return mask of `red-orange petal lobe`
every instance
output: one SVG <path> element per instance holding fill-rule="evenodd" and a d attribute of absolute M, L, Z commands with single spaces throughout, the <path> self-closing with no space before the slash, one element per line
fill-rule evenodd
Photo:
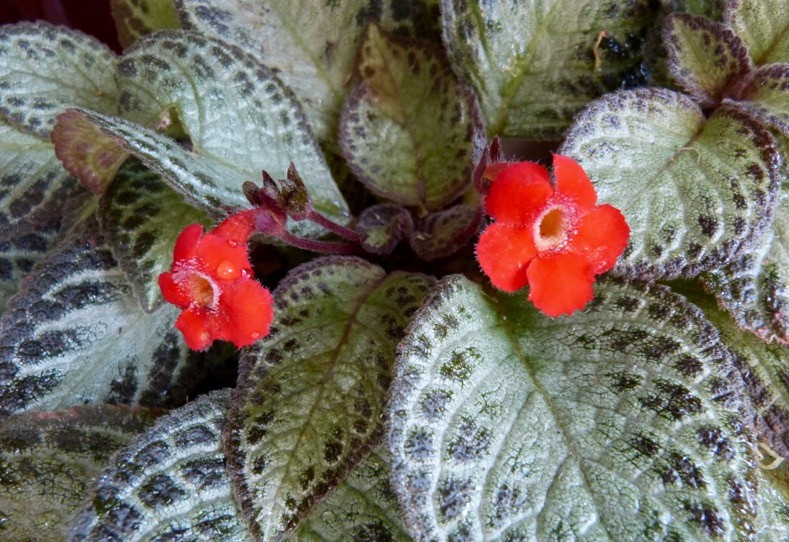
<path fill-rule="evenodd" d="M 158 280 L 159 286 L 165 300 L 168 302 L 181 308 L 187 308 L 193 301 L 186 290 L 174 280 L 174 274 L 167 272 L 159 274 Z"/>
<path fill-rule="evenodd" d="M 224 332 L 225 338 L 231 341 L 239 348 L 248 346 L 267 335 L 273 318 L 272 298 L 270 292 L 254 279 L 244 278 L 236 281 L 227 287 L 220 299 L 220 310 L 226 322 Z"/>
<path fill-rule="evenodd" d="M 630 229 L 626 222 L 624 217 L 618 209 L 608 204 L 597 206 L 582 217 L 566 250 L 583 255 L 591 265 L 594 274 L 599 274 L 612 269 L 627 245 Z"/>
<path fill-rule="evenodd" d="M 532 235 L 532 228 L 525 228 L 504 223 L 493 223 L 482 234 L 476 247 L 477 259 L 482 269 L 496 288 L 509 292 L 514 292 L 525 286 L 527 282 L 527 276 L 526 271 L 530 261 L 534 258 L 537 252 Z"/>
<path fill-rule="evenodd" d="M 512 164 L 501 170 L 491 186 L 485 201 L 486 212 L 497 221 L 515 224 L 525 224 L 534 218 L 544 207 L 548 199 L 554 192 L 547 170 L 538 164 L 530 162 L 521 162 Z"/>
<path fill-rule="evenodd" d="M 217 337 L 214 329 L 215 325 L 212 321 L 212 315 L 205 311 L 198 309 L 186 309 L 175 322 L 175 326 L 183 335 L 187 345 L 191 350 L 199 351 L 207 349 Z"/>
<path fill-rule="evenodd" d="M 193 258 L 196 254 L 198 245 L 202 235 L 203 231 L 202 225 L 196 223 L 188 226 L 182 231 L 176 241 L 173 252 L 173 259 L 174 263 Z"/>
<path fill-rule="evenodd" d="M 250 209 L 233 214 L 214 228 L 211 233 L 217 236 L 222 237 L 229 241 L 237 243 L 239 245 L 246 245 L 247 242 L 254 229 L 253 223 L 255 213 L 259 211 L 254 209 Z"/>
<path fill-rule="evenodd" d="M 583 168 L 576 161 L 569 157 L 555 154 L 553 157 L 553 164 L 554 174 L 556 181 L 556 192 L 573 200 L 581 210 L 589 210 L 594 206 L 597 200 L 597 195 L 594 187 Z"/>
<path fill-rule="evenodd" d="M 527 272 L 530 289 L 529 300 L 540 310 L 547 315 L 553 317 L 565 314 L 570 314 L 576 310 L 582 309 L 593 297 L 592 285 L 594 278 L 589 265 L 584 257 L 574 253 L 562 252 L 547 256 L 536 257 L 529 266 Z"/>
<path fill-rule="evenodd" d="M 241 276 L 242 269 L 251 272 L 246 244 L 239 244 L 225 238 L 210 233 L 203 236 L 198 248 L 197 257 L 203 269 L 214 278 L 224 280 L 234 280 Z"/>

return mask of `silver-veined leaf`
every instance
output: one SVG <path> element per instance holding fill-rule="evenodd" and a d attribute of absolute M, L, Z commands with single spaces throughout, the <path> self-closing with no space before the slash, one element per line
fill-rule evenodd
<path fill-rule="evenodd" d="M 783 0 L 732 0 L 726 4 L 724 16 L 726 22 L 732 27 L 734 31 L 746 44 L 755 64 L 759 66 L 776 62 L 789 62 L 789 13 Z"/>
<path fill-rule="evenodd" d="M 744 109 L 765 123 L 778 130 L 785 136 L 789 136 L 789 63 L 777 63 L 760 67 L 751 73 L 746 86 L 740 93 L 737 100 L 728 100 L 725 102 Z"/>
<path fill-rule="evenodd" d="M 175 29 L 180 28 L 180 22 L 173 0 L 110 0 L 111 13 L 117 29 L 119 41 L 123 47 L 127 47 L 143 36 L 164 29 Z"/>

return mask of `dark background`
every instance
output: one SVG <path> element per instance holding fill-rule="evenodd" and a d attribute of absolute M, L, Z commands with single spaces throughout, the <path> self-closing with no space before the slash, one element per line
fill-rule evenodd
<path fill-rule="evenodd" d="M 0 0 L 0 25 L 22 21 L 44 20 L 53 24 L 68 26 L 92 35 L 107 44 L 117 52 L 121 51 L 117 38 L 115 26 L 111 16 L 109 0 Z"/>

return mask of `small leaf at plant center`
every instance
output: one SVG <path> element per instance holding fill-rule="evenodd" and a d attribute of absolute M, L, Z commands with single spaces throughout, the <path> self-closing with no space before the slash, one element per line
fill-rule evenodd
<path fill-rule="evenodd" d="M 110 0 L 111 13 L 118 31 L 118 37 L 122 47 L 127 47 L 143 36 L 162 29 L 175 29 L 180 28 L 180 24 L 173 0 Z"/>

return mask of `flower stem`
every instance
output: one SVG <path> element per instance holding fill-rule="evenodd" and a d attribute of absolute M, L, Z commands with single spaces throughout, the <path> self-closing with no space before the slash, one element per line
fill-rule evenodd
<path fill-rule="evenodd" d="M 317 212 L 313 208 L 308 208 L 307 219 L 324 228 L 355 244 L 359 244 L 361 241 L 361 236 L 355 231 L 337 223 Z"/>
<path fill-rule="evenodd" d="M 353 243 L 315 240 L 297 236 L 285 230 L 277 235 L 284 242 L 294 247 L 317 252 L 329 254 L 350 255 L 359 253 L 359 246 Z"/>

